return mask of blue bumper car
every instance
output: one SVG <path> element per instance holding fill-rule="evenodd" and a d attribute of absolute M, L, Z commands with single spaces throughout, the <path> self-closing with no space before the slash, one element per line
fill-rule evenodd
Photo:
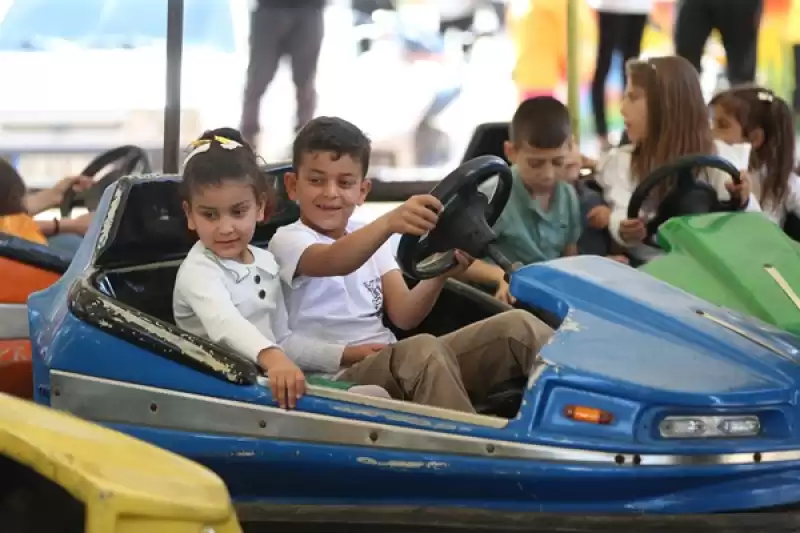
<path fill-rule="evenodd" d="M 29 305 L 36 401 L 128 433 L 208 466 L 225 480 L 243 521 L 264 520 L 279 524 L 316 523 L 312 531 L 355 530 L 406 531 L 418 527 L 502 531 L 598 531 L 643 530 L 798 531 L 800 521 L 792 511 L 800 496 L 800 339 L 770 326 L 714 306 L 633 269 L 599 257 L 571 257 L 525 267 L 510 273 L 512 290 L 521 305 L 552 325 L 557 332 L 540 353 L 542 364 L 525 382 L 508 383 L 470 414 L 405 402 L 354 395 L 332 383 L 314 385 L 293 411 L 279 409 L 254 363 L 175 327 L 171 299 L 177 268 L 193 243 L 181 211 L 178 176 L 123 178 L 105 193 L 94 225 L 66 274 L 54 286 L 30 296 Z M 453 247 L 491 250 L 490 222 L 508 200 L 509 168 L 490 155 L 465 163 L 436 187 L 446 206 L 436 230 L 423 240 L 406 238 L 399 248 L 400 261 L 412 282 L 448 267 Z M 430 317 L 415 331 L 440 335 L 509 308 L 482 292 L 450 281 Z M 296 206 L 290 204 L 256 232 L 255 245 L 264 246 L 277 228 L 297 218 Z"/>

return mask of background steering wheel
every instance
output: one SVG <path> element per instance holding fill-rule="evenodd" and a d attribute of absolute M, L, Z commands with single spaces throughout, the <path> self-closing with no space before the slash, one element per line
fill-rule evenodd
<path fill-rule="evenodd" d="M 724 172 L 731 176 L 734 185 L 741 184 L 740 171 L 726 159 L 712 155 L 688 155 L 655 169 L 648 177 L 637 186 L 630 199 L 627 215 L 628 219 L 637 218 L 645 201 L 656 186 L 676 175 L 677 181 L 658 205 L 655 216 L 646 224 L 647 232 L 645 242 L 651 242 L 661 224 L 673 217 L 685 215 L 727 211 L 738 211 L 744 208 L 739 197 L 733 195 L 729 201 L 720 201 L 716 191 L 708 182 L 697 176 L 693 169 L 700 167 L 716 169 Z"/>
<path fill-rule="evenodd" d="M 62 218 L 70 217 L 73 208 L 79 205 L 84 205 L 90 212 L 95 210 L 106 188 L 123 176 L 135 173 L 148 173 L 152 172 L 151 162 L 147 154 L 142 148 L 132 145 L 125 145 L 105 152 L 94 158 L 80 174 L 84 176 L 95 178 L 92 186 L 85 191 L 77 192 L 71 189 L 64 194 L 60 208 Z M 108 166 L 112 166 L 103 176 L 97 179 L 97 174 Z"/>
<path fill-rule="evenodd" d="M 429 279 L 445 273 L 456 265 L 454 250 L 459 249 L 475 257 L 485 256 L 487 248 L 496 237 L 492 228 L 510 198 L 512 179 L 511 170 L 504 160 L 495 156 L 488 155 L 475 158 L 462 164 L 442 180 L 430 193 L 442 202 L 444 208 L 440 214 L 436 227 L 423 237 L 403 235 L 398 248 L 398 262 L 406 273 L 420 280 Z"/>

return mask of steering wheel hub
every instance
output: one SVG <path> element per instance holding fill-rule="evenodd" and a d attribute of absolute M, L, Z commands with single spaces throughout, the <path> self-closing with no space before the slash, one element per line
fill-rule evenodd
<path fill-rule="evenodd" d="M 510 168 L 501 158 L 494 156 L 481 156 L 464 163 L 442 180 L 431 192 L 444 205 L 436 227 L 423 237 L 403 235 L 398 250 L 398 261 L 405 272 L 417 279 L 423 280 L 441 275 L 456 265 L 454 250 L 461 250 L 475 257 L 483 257 L 489 245 L 496 237 L 492 229 L 509 199 L 513 180 Z"/>

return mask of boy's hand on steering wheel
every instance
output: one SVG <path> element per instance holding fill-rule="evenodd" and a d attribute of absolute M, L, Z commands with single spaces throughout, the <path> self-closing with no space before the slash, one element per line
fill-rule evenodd
<path fill-rule="evenodd" d="M 619 233 L 621 237 L 625 242 L 632 243 L 640 243 L 647 237 L 647 230 L 644 221 L 639 218 L 635 219 L 628 219 L 620 222 Z"/>
<path fill-rule="evenodd" d="M 441 276 L 446 279 L 460 276 L 465 272 L 475 260 L 475 259 L 468 254 L 460 250 L 455 250 L 454 255 L 457 263 L 454 267 Z"/>
<path fill-rule="evenodd" d="M 404 203 L 387 214 L 388 228 L 392 234 L 407 234 L 421 236 L 433 229 L 438 221 L 439 214 L 443 208 L 442 203 L 431 194 L 412 196 Z"/>
<path fill-rule="evenodd" d="M 736 185 L 731 181 L 725 183 L 726 188 L 730 193 L 732 198 L 737 195 L 740 200 L 742 206 L 746 206 L 749 201 L 751 192 L 751 185 L 749 176 L 747 171 L 741 171 L 740 174 L 741 184 Z"/>

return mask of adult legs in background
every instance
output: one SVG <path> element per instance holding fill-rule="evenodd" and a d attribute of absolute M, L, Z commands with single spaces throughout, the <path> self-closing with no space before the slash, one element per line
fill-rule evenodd
<path fill-rule="evenodd" d="M 598 44 L 595 71 L 591 87 L 591 99 L 594 115 L 597 134 L 602 150 L 606 150 L 610 147 L 608 137 L 606 114 L 605 86 L 614 51 L 617 47 L 617 40 L 620 29 L 622 15 L 600 11 L 598 15 Z"/>
<path fill-rule="evenodd" d="M 758 35 L 763 8 L 763 0 L 715 0 L 715 25 L 719 30 L 727 61 L 727 75 L 729 81 L 732 85 L 755 82 L 756 74 L 757 50 Z"/>
<path fill-rule="evenodd" d="M 292 28 L 291 23 L 294 8 L 260 7 L 252 12 L 249 41 L 249 62 L 247 70 L 240 127 L 243 137 L 255 147 L 256 137 L 260 131 L 260 112 L 262 99 L 278 68 L 280 59 L 285 53 L 286 41 L 290 36 Z"/>
<path fill-rule="evenodd" d="M 641 14 L 628 14 L 622 15 L 623 21 L 619 39 L 619 44 L 623 58 L 624 63 L 631 59 L 639 57 L 641 50 L 641 43 L 648 16 Z"/>
<path fill-rule="evenodd" d="M 322 8 L 310 7 L 295 7 L 293 11 L 294 20 L 293 28 L 288 37 L 287 53 L 290 55 L 293 82 L 296 90 L 297 114 L 295 128 L 297 131 L 313 118 L 317 102 L 316 79 L 317 67 L 324 35 L 324 12 Z"/>
<path fill-rule="evenodd" d="M 690 61 L 698 72 L 702 72 L 701 61 L 705 46 L 714 26 L 713 13 L 712 9 L 713 5 L 708 5 L 715 0 L 679 0 L 677 7 L 677 14 L 675 23 L 674 40 L 676 54 Z"/>

